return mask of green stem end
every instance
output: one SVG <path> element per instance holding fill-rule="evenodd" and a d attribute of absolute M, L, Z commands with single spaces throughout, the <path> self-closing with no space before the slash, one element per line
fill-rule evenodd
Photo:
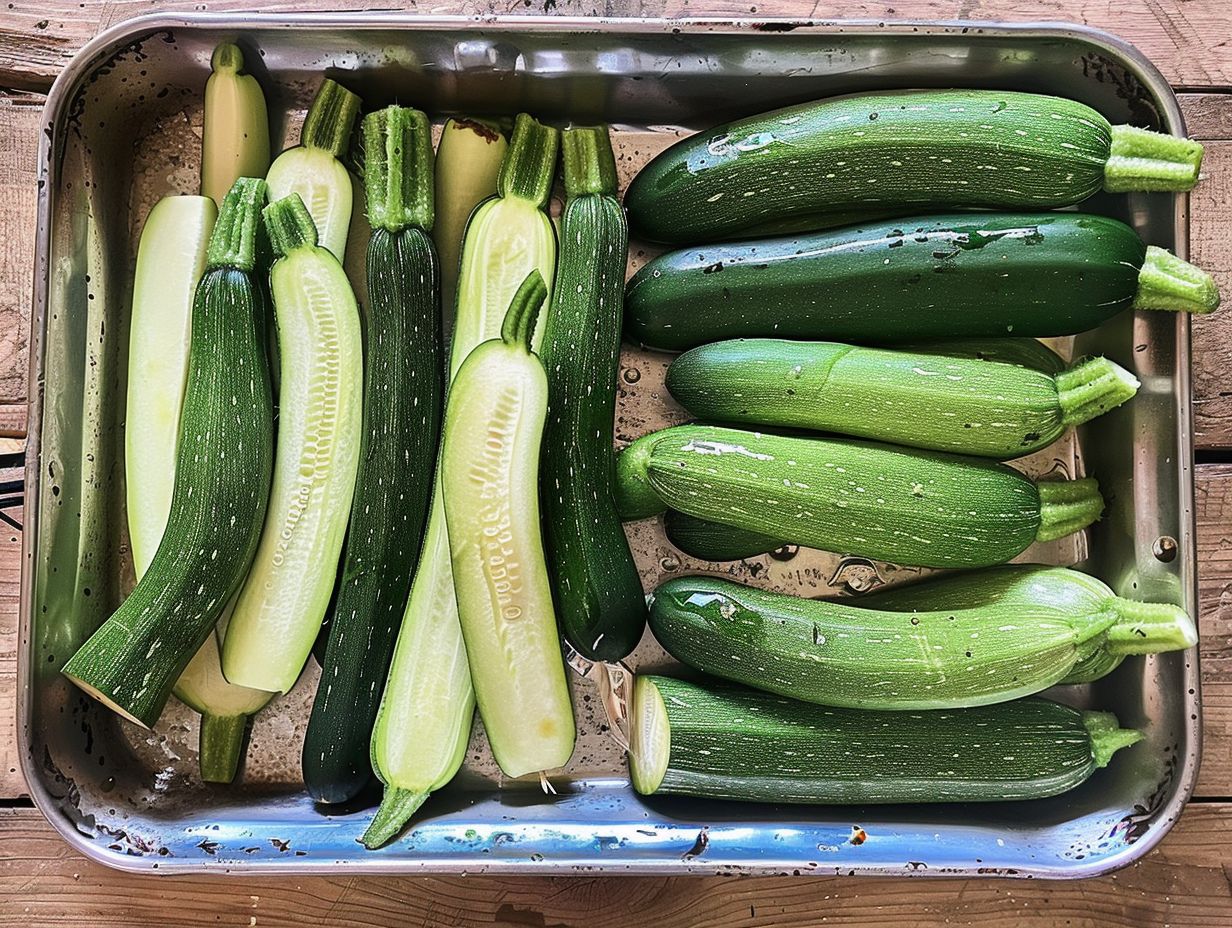
<path fill-rule="evenodd" d="M 1198 632 L 1192 617 L 1183 609 L 1173 604 L 1141 602 L 1117 597 L 1112 605 L 1118 616 L 1118 622 L 1108 630 L 1105 648 L 1109 653 L 1117 655 L 1141 655 L 1188 649 L 1198 642 Z"/>
<path fill-rule="evenodd" d="M 1097 520 L 1104 509 L 1104 500 L 1094 477 L 1072 480 L 1042 481 L 1037 484 L 1040 501 L 1040 524 L 1035 540 L 1043 542 L 1057 539 L 1081 530 Z"/>
<path fill-rule="evenodd" d="M 542 124 L 526 113 L 517 115 L 509 147 L 499 171 L 497 188 L 500 197 L 514 196 L 533 202 L 540 210 L 547 206 L 553 180 L 560 133 L 556 129 Z"/>
<path fill-rule="evenodd" d="M 252 271 L 256 262 L 259 221 L 268 196 L 268 187 L 263 179 L 240 177 L 234 184 L 223 200 L 209 243 L 207 253 L 207 269 L 230 267 L 243 271 Z"/>
<path fill-rule="evenodd" d="M 362 122 L 364 178 L 369 222 L 374 227 L 396 232 L 412 226 L 431 232 L 434 220 L 434 157 L 429 119 L 420 111 L 405 107 L 391 106 L 366 116 Z"/>
<path fill-rule="evenodd" d="M 565 190 L 568 198 L 585 195 L 598 195 L 615 196 L 618 184 L 615 161 L 606 126 L 569 128 L 563 133 L 561 147 Z"/>
<path fill-rule="evenodd" d="M 1204 314 L 1212 312 L 1220 305 L 1220 295 L 1214 278 L 1205 271 L 1157 246 L 1148 246 L 1143 266 L 1139 273 L 1138 288 L 1132 304 L 1134 309 L 1185 312 Z"/>
<path fill-rule="evenodd" d="M 1124 125 L 1113 126 L 1110 155 L 1104 171 L 1104 189 L 1111 193 L 1140 192 L 1179 192 L 1193 189 L 1198 179 L 1203 153 L 1203 146 L 1195 141 L 1157 132 Z"/>
<path fill-rule="evenodd" d="M 1079 425 L 1123 404 L 1136 394 L 1141 384 L 1133 374 L 1106 358 L 1097 357 L 1084 360 L 1056 375 L 1055 380 L 1064 424 L 1068 426 Z"/>
<path fill-rule="evenodd" d="M 199 742 L 199 766 L 202 780 L 212 783 L 231 783 L 235 779 L 243 749 L 248 718 L 244 715 L 225 717 L 205 714 L 201 719 Z"/>
<path fill-rule="evenodd" d="M 326 150 L 335 158 L 341 159 L 347 151 L 356 120 L 359 114 L 361 101 L 358 96 L 327 77 L 322 83 L 305 119 L 301 133 L 301 144 L 306 147 Z"/>
<path fill-rule="evenodd" d="M 649 477 L 649 464 L 655 442 L 660 436 L 658 432 L 636 439 L 616 457 L 614 499 L 618 513 L 622 521 L 633 521 L 652 517 L 664 512 L 667 508 L 651 484 Z"/>
<path fill-rule="evenodd" d="M 234 43 L 222 43 L 215 48 L 211 58 L 211 70 L 216 73 L 225 71 L 242 72 L 245 63 L 243 54 L 240 48 Z"/>
<path fill-rule="evenodd" d="M 527 352 L 531 351 L 531 339 L 534 332 L 539 313 L 548 295 L 546 284 L 539 270 L 535 267 L 526 277 L 512 299 L 503 321 L 501 332 L 501 340 L 507 345 L 523 347 Z"/>
<path fill-rule="evenodd" d="M 1114 754 L 1121 749 L 1135 744 L 1144 737 L 1139 730 L 1121 728 L 1117 719 L 1111 712 L 1082 712 L 1082 720 L 1091 740 L 1092 757 L 1097 768 L 1103 768 L 1108 764 Z"/>
<path fill-rule="evenodd" d="M 270 244 L 275 254 L 281 258 L 298 248 L 313 247 L 318 244 L 316 225 L 299 195 L 294 192 L 271 204 L 264 209 L 263 215 Z"/>
<path fill-rule="evenodd" d="M 386 787 L 382 801 L 372 821 L 360 839 L 366 848 L 372 850 L 379 848 L 394 838 L 429 796 L 429 792 L 420 792 L 394 787 Z"/>

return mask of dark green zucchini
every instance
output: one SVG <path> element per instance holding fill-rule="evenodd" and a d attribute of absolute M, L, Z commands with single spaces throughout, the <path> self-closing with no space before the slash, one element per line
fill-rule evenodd
<path fill-rule="evenodd" d="M 1112 713 L 1079 711 L 1035 696 L 999 705 L 966 709 L 895 712 L 822 707 L 729 685 L 698 685 L 662 676 L 639 676 L 633 697 L 630 766 L 633 787 L 643 795 L 675 794 L 742 801 L 830 804 L 969 802 L 1037 799 L 1064 793 L 1084 782 L 1119 750 L 1142 740 L 1140 731 L 1121 728 Z"/>
<path fill-rule="evenodd" d="M 620 346 L 620 316 L 628 240 L 624 211 L 614 197 L 617 185 L 615 167 L 606 127 L 566 129 L 562 138 L 565 186 L 568 199 L 562 219 L 559 266 L 541 354 L 548 376 L 549 400 L 540 477 L 549 565 L 558 617 L 566 639 L 588 659 L 612 661 L 626 657 L 639 642 L 647 620 L 644 593 L 613 498 L 613 427 Z"/>
<path fill-rule="evenodd" d="M 1050 209 L 1075 204 L 1100 191 L 1181 191 L 1191 189 L 1198 179 L 1203 147 L 1196 142 L 1127 126 L 1113 126 L 1093 108 L 1069 99 L 1018 92 L 956 89 L 869 93 L 813 102 L 747 117 L 679 141 L 651 161 L 632 182 L 625 198 L 636 233 L 653 241 L 683 243 L 729 238 L 770 221 L 861 210 L 876 211 L 913 207 L 922 211 L 957 207 Z"/>
<path fill-rule="evenodd" d="M 273 409 L 264 335 L 264 306 L 254 272 L 258 225 L 268 190 L 264 181 L 241 177 L 226 196 L 210 239 L 204 272 L 194 295 L 187 381 L 181 411 L 174 486 L 167 525 L 149 567 L 124 603 L 67 662 L 62 671 L 84 690 L 130 720 L 147 727 L 155 724 L 178 677 L 213 629 L 223 610 L 240 586 L 256 549 L 269 496 L 273 458 Z"/>
<path fill-rule="evenodd" d="M 331 614 L 322 674 L 304 741 L 302 764 L 307 791 L 317 802 L 342 803 L 354 798 L 371 779 L 370 738 L 419 552 L 428 509 L 441 424 L 444 388 L 444 359 L 440 315 L 440 269 L 430 232 L 433 222 L 433 156 L 430 125 L 424 113 L 392 105 L 363 119 L 367 211 L 373 230 L 367 253 L 368 302 L 362 446 L 337 596 Z"/>
<path fill-rule="evenodd" d="M 887 344 L 969 336 L 1062 336 L 1094 328 L 1123 309 L 1211 312 L 1220 302 L 1211 276 L 1160 248 L 1146 246 L 1131 227 L 1106 217 L 1074 213 L 956 214 L 876 222 L 810 235 L 688 248 L 663 254 L 642 268 L 630 281 L 626 295 L 625 337 L 652 348 L 681 351 L 704 343 L 739 337 L 769 337 Z"/>
<path fill-rule="evenodd" d="M 783 546 L 785 542 L 768 535 L 703 519 L 675 510 L 668 510 L 663 516 L 665 533 L 668 541 L 688 556 L 706 561 L 721 562 L 747 559 L 773 551 Z"/>

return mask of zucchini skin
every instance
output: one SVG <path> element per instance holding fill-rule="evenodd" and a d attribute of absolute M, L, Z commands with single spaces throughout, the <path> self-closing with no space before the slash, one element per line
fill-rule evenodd
<path fill-rule="evenodd" d="M 613 498 L 614 466 L 613 431 L 620 346 L 620 311 L 628 242 L 624 212 L 614 197 L 601 193 L 588 193 L 570 198 L 563 214 L 560 255 L 551 312 L 544 334 L 542 361 L 548 374 L 549 398 L 540 476 L 549 567 L 558 619 L 569 643 L 590 660 L 615 661 L 628 656 L 640 641 L 646 622 L 645 596 Z M 606 129 L 566 131 L 565 148 L 573 146 L 571 133 L 593 132 L 609 152 Z"/>
<path fill-rule="evenodd" d="M 688 556 L 706 561 L 721 562 L 741 560 L 762 555 L 782 547 L 786 542 L 760 533 L 702 519 L 674 510 L 668 510 L 663 516 L 665 535 L 670 543 Z"/>
<path fill-rule="evenodd" d="M 1079 363 L 1062 379 L 1025 366 L 948 355 L 864 347 L 831 342 L 804 342 L 775 339 L 735 339 L 696 347 L 677 357 L 668 369 L 666 384 L 675 399 L 698 419 L 739 424 L 802 428 L 921 448 L 1006 460 L 1029 454 L 1051 445 L 1073 424 L 1079 424 L 1121 404 L 1133 396 L 1139 384 L 1132 375 L 1102 357 Z"/>
<path fill-rule="evenodd" d="M 658 504 L 635 513 L 644 517 L 666 508 L 803 545 L 907 565 L 939 567 L 980 567 L 1007 562 L 1038 538 L 1061 536 L 1044 532 L 1051 521 L 1040 487 L 1017 471 L 990 461 L 849 440 L 789 437 L 708 426 L 676 426 L 640 439 L 623 452 L 616 468 L 626 485 L 640 475 L 646 485 L 627 495 Z M 1092 480 L 1050 483 L 1049 491 L 1072 491 L 1080 495 L 1081 518 L 1060 517 L 1065 534 L 1093 521 L 1103 506 Z"/>
<path fill-rule="evenodd" d="M 337 600 L 331 611 L 329 640 L 322 665 L 323 682 L 314 701 L 303 747 L 303 775 L 308 792 L 317 802 L 338 803 L 353 799 L 371 778 L 370 738 L 419 552 L 430 499 L 443 408 L 444 356 L 440 327 L 440 268 L 428 233 L 416 227 L 393 233 L 374 228 L 367 255 L 370 300 L 367 309 L 363 436 Z"/>
<path fill-rule="evenodd" d="M 642 793 L 684 795 L 746 801 L 828 804 L 974 802 L 1036 799 L 1061 794 L 1085 782 L 1116 750 L 1141 740 L 1139 731 L 1120 729 L 1110 713 L 1082 712 L 1035 696 L 995 706 L 919 712 L 885 712 L 821 707 L 732 686 L 692 684 L 658 676 L 639 679 L 641 701 L 649 695 L 661 697 L 669 730 L 670 745 L 666 768 L 657 784 L 634 767 L 634 783 Z M 647 694 L 646 682 L 658 693 Z"/>
<path fill-rule="evenodd" d="M 647 165 L 629 187 L 625 202 L 638 235 L 660 242 L 704 241 L 733 236 L 749 226 L 802 214 L 856 209 L 976 207 L 1050 209 L 1077 203 L 1100 191 L 1112 146 L 1112 127 L 1096 110 L 1075 101 L 1036 94 L 983 90 L 924 90 L 853 95 L 799 105 L 738 120 L 676 143 Z"/>
<path fill-rule="evenodd" d="M 626 291 L 625 336 L 650 348 L 681 351 L 708 342 L 741 337 L 769 337 L 864 342 L 880 344 L 970 336 L 1062 336 L 1092 329 L 1133 303 L 1147 249 L 1133 228 L 1110 218 L 1077 213 L 945 214 L 878 222 L 810 235 L 681 249 L 656 258 L 634 275 Z"/>
<path fill-rule="evenodd" d="M 998 703 L 1037 693 L 1063 680 L 1076 666 L 1104 647 L 1107 630 L 1121 620 L 1113 593 L 1095 578 L 1062 568 L 1038 568 L 1022 580 L 1034 596 L 1003 603 L 993 596 L 967 608 L 946 608 L 930 603 L 906 610 L 859 608 L 841 601 L 808 600 L 761 590 L 717 578 L 685 577 L 665 581 L 653 595 L 649 622 L 657 640 L 677 659 L 708 674 L 784 696 L 829 706 L 889 710 L 961 708 Z"/>

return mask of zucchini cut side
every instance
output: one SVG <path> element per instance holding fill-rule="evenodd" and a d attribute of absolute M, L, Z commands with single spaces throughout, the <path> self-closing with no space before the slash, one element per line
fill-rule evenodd
<path fill-rule="evenodd" d="M 1142 739 L 1140 731 L 1121 728 L 1112 713 L 1080 711 L 1036 697 L 980 708 L 913 712 L 881 712 L 821 707 L 730 686 L 701 686 L 665 677 L 640 676 L 635 685 L 630 754 L 631 781 L 641 795 L 683 795 L 731 800 L 777 803 L 840 804 L 978 802 L 1037 799 L 1061 794 L 1082 784 L 1118 752 Z"/>

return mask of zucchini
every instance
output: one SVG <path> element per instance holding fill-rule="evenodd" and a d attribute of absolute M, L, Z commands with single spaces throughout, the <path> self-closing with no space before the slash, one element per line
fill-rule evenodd
<path fill-rule="evenodd" d="M 1140 383 L 1131 373 L 1103 357 L 1086 359 L 1054 376 L 1024 366 L 937 354 L 932 355 L 823 342 L 801 342 L 772 339 L 738 339 L 696 347 L 675 358 L 667 373 L 666 386 L 676 400 L 697 418 L 741 424 L 800 428 L 1003 460 L 1023 456 L 1051 445 L 1071 426 L 1079 425 L 1133 398 Z"/>
<path fill-rule="evenodd" d="M 377 847 L 392 839 L 432 792 L 449 782 L 461 764 L 474 712 L 475 699 L 459 621 L 439 467 L 421 556 L 416 570 L 372 737 L 371 754 L 374 770 L 385 785 L 383 802 L 362 839 L 367 847 Z M 529 271 L 538 268 L 546 281 L 554 271 L 556 252 L 554 233 L 545 213 L 559 140 L 557 131 L 520 114 L 498 183 L 500 195 L 481 206 L 466 232 L 459 295 L 450 346 L 450 378 L 454 377 L 469 354 L 480 344 L 499 335 L 503 317 L 496 301 L 508 306 Z"/>
<path fill-rule="evenodd" d="M 316 802 L 339 803 L 353 799 L 372 778 L 369 741 L 419 552 L 429 503 L 443 405 L 444 359 L 440 322 L 439 268 L 429 231 L 433 223 L 433 197 L 431 129 L 424 113 L 394 106 L 366 116 L 363 122 L 368 217 L 374 231 L 367 251 L 368 293 L 363 431 L 356 483 L 336 600 L 330 610 L 329 637 L 303 747 L 302 768 L 307 790 Z"/>
<path fill-rule="evenodd" d="M 443 436 L 441 479 L 458 611 L 480 714 L 494 755 L 502 771 L 511 778 L 564 766 L 573 752 L 575 729 L 541 536 L 538 494 L 539 453 L 548 400 L 547 374 L 529 346 L 539 311 L 549 293 L 540 274 L 533 270 L 513 298 L 498 340 L 486 341 L 469 354 L 453 382 Z"/>
<path fill-rule="evenodd" d="M 220 203 L 239 177 L 264 178 L 270 166 L 271 150 L 267 106 L 261 87 L 254 76 L 243 73 L 245 65 L 242 51 L 234 43 L 223 43 L 215 48 L 211 60 L 211 74 L 205 85 L 201 177 L 201 194 Z"/>
<path fill-rule="evenodd" d="M 263 330 L 263 306 L 254 271 L 258 222 L 267 191 L 264 181 L 241 178 L 226 197 L 209 241 L 205 270 L 194 296 L 189 368 L 180 418 L 174 489 L 166 529 L 148 568 L 127 599 L 66 663 L 63 672 L 81 688 L 128 719 L 148 728 L 157 720 L 180 673 L 209 634 L 243 578 L 255 550 L 269 491 L 272 454 L 273 412 Z"/>
<path fill-rule="evenodd" d="M 683 577 L 664 582 L 653 594 L 649 621 L 657 641 L 678 660 L 707 674 L 804 701 L 840 707 L 889 710 L 961 708 L 1003 702 L 1039 692 L 1064 680 L 1078 665 L 1100 652 L 1110 655 L 1157 653 L 1193 647 L 1198 637 L 1191 617 L 1177 606 L 1121 599 L 1096 578 L 1063 567 L 1005 567 L 1015 579 L 1009 596 L 996 596 L 1000 578 L 984 579 L 982 571 L 962 578 L 980 602 L 960 609 L 931 602 L 904 609 L 802 599 L 760 590 L 717 578 Z"/>
<path fill-rule="evenodd" d="M 1064 370 L 1067 365 L 1060 355 L 1046 344 L 1034 338 L 1011 337 L 961 338 L 937 342 L 907 343 L 895 346 L 900 350 L 933 355 L 943 355 L 1013 364 L 1054 375 Z"/>
<path fill-rule="evenodd" d="M 442 269 L 442 290 L 444 305 L 452 307 L 455 298 L 463 240 L 468 220 L 477 205 L 496 194 L 498 174 L 508 147 L 506 139 L 496 127 L 480 120 L 456 118 L 447 120 L 443 128 L 437 151 L 438 166 L 435 177 L 436 222 L 432 231 Z"/>
<path fill-rule="evenodd" d="M 1145 245 L 1134 229 L 1112 218 L 1076 213 L 968 213 L 882 221 L 804 236 L 687 248 L 661 255 L 640 269 L 627 286 L 625 336 L 650 348 L 680 351 L 708 342 L 741 337 L 769 337 L 887 344 L 957 337 L 1066 336 L 1094 328 L 1124 309 L 1211 312 L 1219 305 L 1219 294 L 1211 275 L 1157 247 Z"/>
<path fill-rule="evenodd" d="M 924 567 L 979 567 L 1007 562 L 1036 541 L 1052 540 L 1079 530 L 1098 518 L 1104 503 L 1094 479 L 1035 482 L 1007 466 L 983 460 L 849 440 L 789 437 L 708 426 L 672 427 L 639 439 L 623 451 L 617 461 L 618 505 L 625 518 L 645 518 L 671 507 L 697 517 L 831 551 Z"/>
<path fill-rule="evenodd" d="M 744 118 L 677 142 L 650 162 L 634 179 L 625 198 L 631 221 L 640 237 L 662 242 L 694 242 L 734 236 L 769 219 L 781 221 L 805 214 L 912 207 L 927 211 L 952 207 L 1051 209 L 1078 203 L 1100 191 L 1189 191 L 1198 180 L 1203 147 L 1196 142 L 1127 126 L 1113 126 L 1093 108 L 1069 99 L 1010 91 L 956 89 L 869 93 L 812 102 Z"/>
<path fill-rule="evenodd" d="M 361 442 L 362 404 L 362 347 L 357 305 L 339 261 L 327 249 L 317 246 L 315 223 L 297 194 L 292 194 L 265 209 L 266 230 L 277 258 L 269 274 L 280 345 L 280 408 L 274 478 L 269 509 L 253 565 L 241 591 L 223 645 L 223 673 L 231 683 L 284 694 L 297 680 L 328 606 L 350 511 Z"/>
<path fill-rule="evenodd" d="M 612 495 L 614 478 L 613 429 L 620 347 L 620 316 L 628 240 L 624 212 L 614 197 L 617 185 L 615 165 L 606 127 L 566 129 L 563 140 L 565 186 L 568 199 L 562 221 L 562 245 L 552 311 L 544 337 L 542 361 L 549 374 L 548 418 L 544 438 L 541 484 L 545 513 L 545 532 L 555 605 L 564 635 L 574 648 L 591 660 L 615 661 L 626 657 L 640 641 L 646 622 L 645 596 Z"/>
<path fill-rule="evenodd" d="M 341 159 L 349 149 L 351 136 L 360 108 L 360 98 L 332 80 L 324 79 L 302 125 L 300 145 L 287 150 L 278 156 L 270 167 L 267 175 L 271 201 L 280 201 L 294 193 L 300 197 L 314 221 L 320 246 L 331 252 L 340 262 L 344 260 L 352 211 L 353 192 L 351 176 Z"/>
<path fill-rule="evenodd" d="M 633 787 L 643 795 L 675 794 L 742 801 L 830 804 L 977 802 L 1036 799 L 1057 795 L 1079 786 L 1121 750 L 1142 740 L 1141 731 L 1121 728 L 1112 713 L 1081 711 L 1037 697 L 987 707 L 917 712 L 886 712 L 821 707 L 733 686 L 693 684 L 658 676 L 640 676 L 635 684 L 631 726 L 630 770 Z"/>

